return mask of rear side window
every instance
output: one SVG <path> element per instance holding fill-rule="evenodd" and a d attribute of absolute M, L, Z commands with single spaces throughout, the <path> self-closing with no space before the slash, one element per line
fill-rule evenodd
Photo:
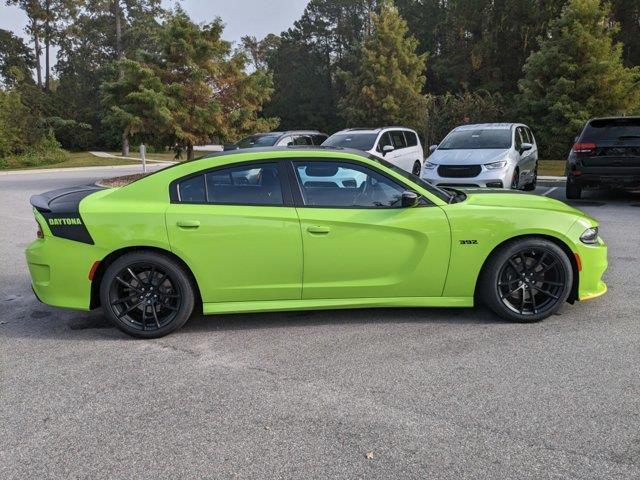
<path fill-rule="evenodd" d="M 181 202 L 190 203 L 206 203 L 206 192 L 205 188 L 204 175 L 200 175 L 198 176 L 189 178 L 180 182 L 178 185 L 178 194 Z"/>
<path fill-rule="evenodd" d="M 178 183 L 177 189 L 179 202 L 187 203 L 199 203 L 241 205 L 284 205 L 278 163 L 261 163 L 214 170 L 198 176 L 186 179 Z"/>
<path fill-rule="evenodd" d="M 406 131 L 404 133 L 408 147 L 416 146 L 418 144 L 418 140 L 416 134 L 412 132 Z"/>
<path fill-rule="evenodd" d="M 525 128 L 525 131 L 527 135 L 529 143 L 534 144 L 535 144 L 535 140 L 533 134 L 529 128 Z"/>
<path fill-rule="evenodd" d="M 319 134 L 312 136 L 314 145 L 321 145 L 328 137 L 327 135 Z"/>
<path fill-rule="evenodd" d="M 313 142 L 311 136 L 307 135 L 299 135 L 295 137 L 294 138 L 294 145 L 313 145 Z"/>
<path fill-rule="evenodd" d="M 592 142 L 597 143 L 600 141 L 614 141 L 630 139 L 640 140 L 640 118 L 618 118 L 616 119 L 599 119 L 593 120 L 587 124 L 581 137 L 581 142 Z"/>
<path fill-rule="evenodd" d="M 390 133 L 394 148 L 397 149 L 405 148 L 407 146 L 404 135 L 402 131 L 391 131 Z"/>

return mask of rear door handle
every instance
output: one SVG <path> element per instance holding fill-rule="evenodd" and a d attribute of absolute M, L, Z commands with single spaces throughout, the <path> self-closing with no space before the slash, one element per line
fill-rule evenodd
<path fill-rule="evenodd" d="M 188 229 L 194 229 L 199 227 L 200 225 L 200 221 L 194 220 L 178 220 L 177 222 L 177 226 L 181 228 Z"/>
<path fill-rule="evenodd" d="M 308 232 L 314 234 L 326 234 L 330 233 L 330 228 L 325 226 L 309 226 L 307 229 Z"/>

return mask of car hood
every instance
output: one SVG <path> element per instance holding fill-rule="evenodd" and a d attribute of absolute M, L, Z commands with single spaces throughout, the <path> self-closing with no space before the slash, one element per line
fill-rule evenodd
<path fill-rule="evenodd" d="M 484 164 L 498 161 L 508 154 L 509 149 L 476 149 L 478 150 L 463 149 L 441 150 L 437 149 L 426 159 L 433 164 L 458 165 L 471 165 Z"/>
<path fill-rule="evenodd" d="M 593 218 L 581 211 L 565 203 L 555 199 L 547 197 L 513 190 L 493 189 L 474 189 L 472 188 L 463 190 L 467 196 L 465 203 L 471 205 L 516 208 L 527 208 L 539 210 L 548 210 L 568 213 L 588 218 L 593 220 Z"/>

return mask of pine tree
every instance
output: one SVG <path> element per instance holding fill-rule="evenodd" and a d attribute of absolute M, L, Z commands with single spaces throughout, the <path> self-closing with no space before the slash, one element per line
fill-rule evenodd
<path fill-rule="evenodd" d="M 372 22 L 373 32 L 365 41 L 360 53 L 360 61 L 355 73 L 341 72 L 347 87 L 347 93 L 339 103 L 340 112 L 350 126 L 374 126 L 399 124 L 413 127 L 422 130 L 425 110 L 425 100 L 421 92 L 425 82 L 426 54 L 416 54 L 417 40 L 407 35 L 407 25 L 391 1 L 383 2 L 379 14 L 372 14 Z"/>
<path fill-rule="evenodd" d="M 545 157 L 560 157 L 565 155 L 574 137 L 589 118 L 596 116 L 618 115 L 632 112 L 640 101 L 639 70 L 624 67 L 622 60 L 622 45 L 612 41 L 618 30 L 616 25 L 610 18 L 610 11 L 607 4 L 600 5 L 599 0 L 570 0 L 557 20 L 551 22 L 548 36 L 540 40 L 540 49 L 530 55 L 524 67 L 525 76 L 520 82 L 519 107 L 536 133 Z"/>

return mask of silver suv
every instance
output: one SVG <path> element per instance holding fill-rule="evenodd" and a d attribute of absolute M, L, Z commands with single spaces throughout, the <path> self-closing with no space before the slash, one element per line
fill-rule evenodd
<path fill-rule="evenodd" d="M 511 123 L 490 123 L 459 126 L 452 130 L 439 145 L 430 146 L 431 153 L 424 164 L 421 176 L 430 183 L 441 186 L 481 187 L 534 190 L 537 182 L 538 152 L 536 141 L 530 129 L 525 124 Z"/>

